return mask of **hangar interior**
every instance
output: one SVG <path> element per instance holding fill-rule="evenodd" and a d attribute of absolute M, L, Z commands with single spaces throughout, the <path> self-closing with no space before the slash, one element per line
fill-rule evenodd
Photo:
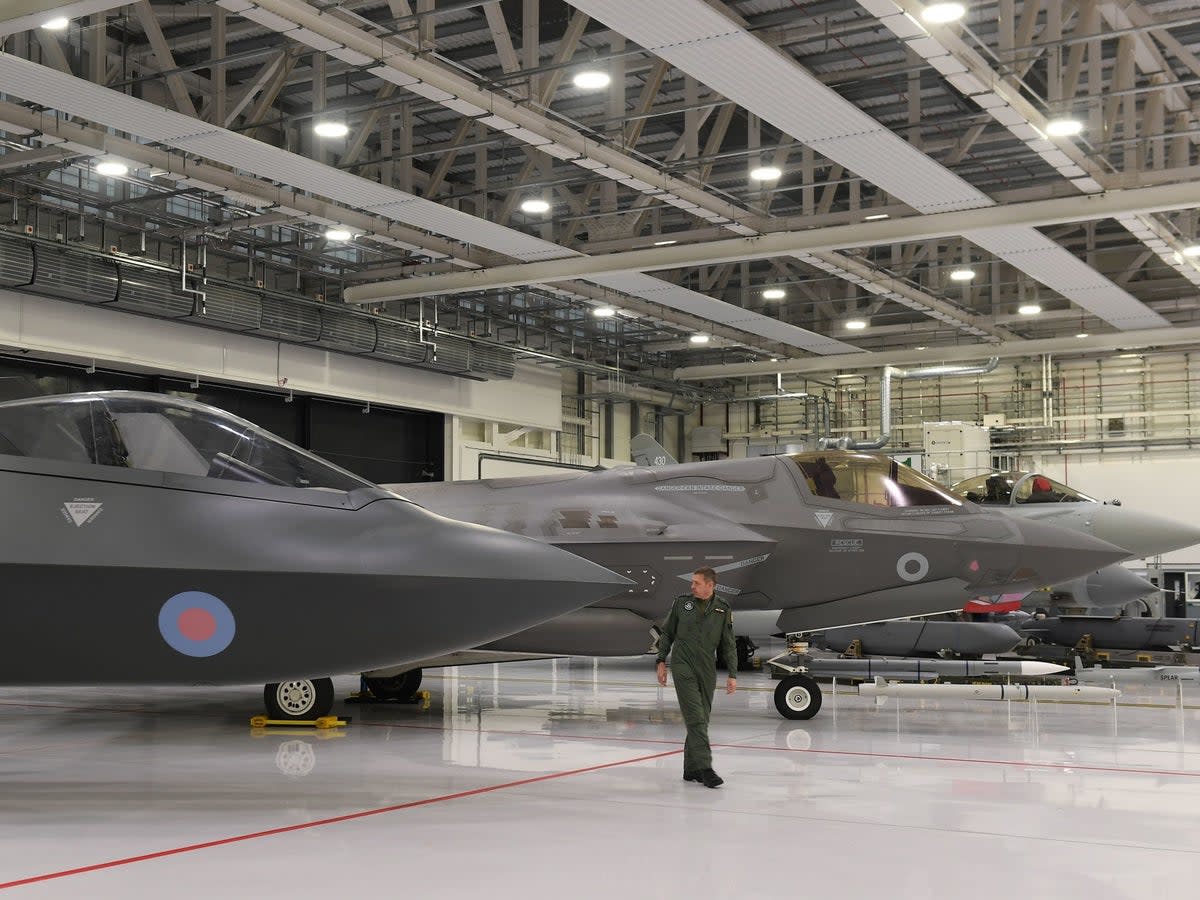
<path fill-rule="evenodd" d="M 874 444 L 945 485 L 981 471 L 1038 470 L 1095 498 L 1194 523 L 1200 430 L 1200 4 L 1183 0 L 813 0 L 74 0 L 17 0 L 0 7 L 0 401 L 93 389 L 173 393 L 227 409 L 377 484 L 470 480 L 631 465 L 630 439 L 645 432 L 681 462 Z M 678 870 L 633 866 L 625 888 L 673 895 L 744 883 L 746 868 L 711 860 L 729 848 L 750 865 L 847 858 L 847 845 L 887 846 L 878 887 L 956 896 L 1011 859 L 1063 855 L 1042 873 L 1062 896 L 1133 896 L 1195 875 L 1195 848 L 1178 839 L 1194 821 L 1195 709 L 1167 687 L 1136 698 L 1141 707 L 956 706 L 952 701 L 841 706 L 833 727 L 763 724 L 769 685 L 718 704 L 714 735 L 745 746 L 719 804 L 673 783 L 674 705 L 638 665 L 568 661 L 450 670 L 433 680 L 434 711 L 370 712 L 350 739 L 213 737 L 237 691 L 215 695 L 6 689 L 0 812 L 23 836 L 0 847 L 0 884 L 44 896 L 120 896 L 170 877 L 204 892 L 253 877 L 259 835 L 308 821 L 268 856 L 275 882 L 255 881 L 255 897 L 316 889 L 325 871 L 295 862 L 318 852 L 366 888 L 403 875 L 392 857 L 373 875 L 355 847 L 391 855 L 399 842 L 454 870 L 433 829 L 466 829 L 508 897 L 529 877 L 509 857 L 568 828 L 580 841 L 547 875 L 547 889 L 633 845 L 680 860 Z M 1200 587 L 1200 551 L 1194 545 L 1132 563 L 1181 603 Z M 60 839 L 106 804 L 114 791 L 123 832 L 72 857 Z M 944 882 L 913 862 L 934 852 L 960 860 Z M 801 846 L 781 854 L 775 817 L 804 834 Z M 817 872 L 808 886 L 842 886 L 845 868 Z M 202 800 L 192 765 L 223 787 Z M 615 884 L 571 884 L 576 894 L 610 896 Z M 477 811 L 454 799 L 494 791 Z M 681 838 L 704 830 L 706 853 Z"/>

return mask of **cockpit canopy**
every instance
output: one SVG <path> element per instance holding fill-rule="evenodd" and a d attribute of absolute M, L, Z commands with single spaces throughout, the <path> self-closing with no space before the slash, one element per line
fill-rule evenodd
<path fill-rule="evenodd" d="M 878 507 L 946 506 L 961 507 L 961 501 L 936 483 L 913 469 L 883 455 L 849 452 L 821 451 L 787 455 L 788 459 L 799 468 L 811 493 L 819 497 Z"/>
<path fill-rule="evenodd" d="M 0 403 L 0 454 L 179 474 L 279 486 L 323 489 L 347 492 L 374 485 L 277 437 L 247 421 L 201 403 L 163 395 L 132 392 L 99 392 L 47 397 Z"/>
<path fill-rule="evenodd" d="M 972 502 L 987 505 L 1006 505 L 1053 502 L 1098 502 L 1092 498 L 1068 486 L 1041 474 L 1014 471 L 1005 473 L 983 474 L 959 482 L 951 488 L 955 493 Z"/>

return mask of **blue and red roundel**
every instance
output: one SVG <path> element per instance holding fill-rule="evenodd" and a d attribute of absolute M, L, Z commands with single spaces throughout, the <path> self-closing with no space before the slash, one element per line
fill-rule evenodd
<path fill-rule="evenodd" d="M 171 597 L 160 610 L 158 621 L 160 632 L 167 644 L 180 653 L 194 657 L 211 657 L 225 650 L 233 640 L 236 631 L 234 616 L 226 604 L 212 594 L 196 591 L 186 591 Z"/>

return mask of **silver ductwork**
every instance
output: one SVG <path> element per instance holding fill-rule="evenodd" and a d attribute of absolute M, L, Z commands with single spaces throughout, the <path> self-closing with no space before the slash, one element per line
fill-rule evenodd
<path fill-rule="evenodd" d="M 819 449 L 866 450 L 878 450 L 887 445 L 891 437 L 891 388 L 893 378 L 904 379 L 922 379 L 940 377 L 954 377 L 986 374 L 995 370 L 1000 362 L 997 356 L 982 364 L 969 365 L 957 364 L 938 365 L 912 369 L 902 369 L 890 366 L 884 367 L 881 375 L 880 392 L 880 435 L 873 441 L 858 441 L 848 437 L 835 438 L 823 437 L 818 440 Z"/>
<path fill-rule="evenodd" d="M 515 372 L 515 355 L 510 350 L 427 329 L 415 323 L 378 316 L 339 304 L 327 304 L 232 282 L 195 279 L 195 289 L 183 287 L 179 270 L 8 233 L 0 233 L 0 287 L 126 312 L 236 332 L 478 380 L 511 379 Z"/>

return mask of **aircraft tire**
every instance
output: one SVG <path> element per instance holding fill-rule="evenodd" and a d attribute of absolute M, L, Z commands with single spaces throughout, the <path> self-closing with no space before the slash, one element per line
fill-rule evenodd
<path fill-rule="evenodd" d="M 331 678 L 317 678 L 315 679 L 296 679 L 279 683 L 267 684 L 264 689 L 264 702 L 266 707 L 268 718 L 283 720 L 310 720 L 329 715 L 332 710 L 334 699 L 333 684 Z"/>
<path fill-rule="evenodd" d="M 397 700 L 403 702 L 412 699 L 422 682 L 423 670 L 418 668 L 393 676 L 372 678 L 367 676 L 364 680 L 367 688 L 376 699 L 383 700 Z"/>
<path fill-rule="evenodd" d="M 774 693 L 775 704 L 779 713 L 787 719 L 803 720 L 812 718 L 820 710 L 822 703 L 822 694 L 819 686 L 809 675 L 795 674 L 786 677 L 779 682 Z"/>

